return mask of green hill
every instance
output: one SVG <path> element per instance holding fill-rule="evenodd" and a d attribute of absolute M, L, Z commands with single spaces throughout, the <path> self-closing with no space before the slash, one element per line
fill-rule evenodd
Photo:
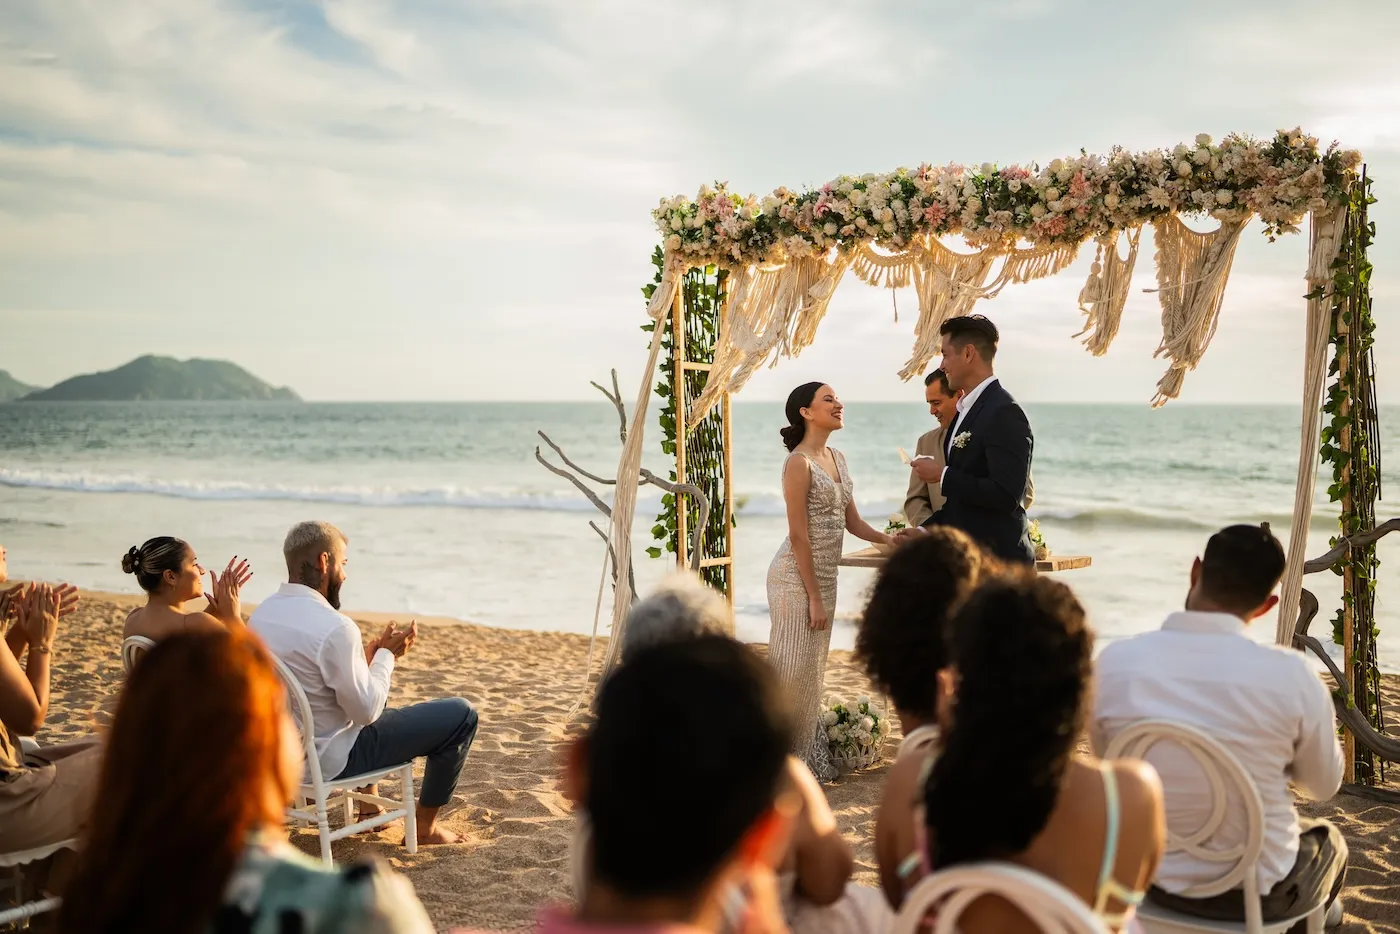
<path fill-rule="evenodd" d="M 0 403 L 16 400 L 36 391 L 37 387 L 31 386 L 15 379 L 6 371 L 0 369 Z"/>
<path fill-rule="evenodd" d="M 34 392 L 24 397 L 23 401 L 219 401 L 264 400 L 301 401 L 290 388 L 274 388 L 236 365 L 225 361 L 194 359 L 182 361 L 171 358 L 146 355 L 113 370 L 73 377 L 45 390 Z"/>

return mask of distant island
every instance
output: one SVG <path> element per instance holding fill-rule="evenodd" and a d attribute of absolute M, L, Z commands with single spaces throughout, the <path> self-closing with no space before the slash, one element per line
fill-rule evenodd
<path fill-rule="evenodd" d="M 8 371 L 0 370 L 0 403 L 13 401 L 38 391 L 38 387 L 24 383 L 12 377 Z"/>
<path fill-rule="evenodd" d="M 237 365 L 226 361 L 199 359 L 181 361 L 174 358 L 146 355 L 110 371 L 76 376 L 47 389 L 29 392 L 18 401 L 300 401 L 299 396 L 288 387 L 276 388 L 264 382 Z"/>

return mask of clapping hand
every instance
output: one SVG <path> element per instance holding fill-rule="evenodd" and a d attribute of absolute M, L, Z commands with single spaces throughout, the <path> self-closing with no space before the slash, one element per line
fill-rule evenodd
<path fill-rule="evenodd" d="M 253 575 L 246 559 L 241 560 L 235 555 L 229 562 L 223 574 L 219 575 L 210 569 L 211 585 L 211 592 L 206 592 L 205 596 L 210 605 L 210 614 L 226 622 L 241 622 L 240 589 Z"/>
<path fill-rule="evenodd" d="M 416 620 L 412 620 L 407 628 L 398 629 L 396 623 L 390 623 L 390 627 L 380 647 L 388 650 L 397 658 L 401 658 L 416 641 L 417 631 Z"/>
<path fill-rule="evenodd" d="M 45 652 L 50 649 L 55 638 L 62 602 L 60 591 L 47 584 L 30 584 L 26 589 L 26 598 L 19 603 L 19 625 L 24 628 L 31 650 Z"/>

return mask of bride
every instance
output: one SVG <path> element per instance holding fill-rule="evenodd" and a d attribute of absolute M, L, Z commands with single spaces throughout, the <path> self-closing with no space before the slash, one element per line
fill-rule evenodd
<path fill-rule="evenodd" d="M 837 591 L 837 574 L 845 530 L 871 543 L 894 544 L 895 539 L 871 527 L 859 516 L 852 494 L 853 487 L 843 454 L 826 445 L 831 433 L 843 427 L 843 407 L 830 385 L 809 382 L 793 390 L 786 403 L 787 426 L 780 431 L 789 455 L 783 466 L 783 488 L 789 532 L 771 564 L 766 582 L 771 621 L 769 659 L 793 701 L 799 725 L 793 751 L 824 782 L 835 778 L 820 709 Z"/>

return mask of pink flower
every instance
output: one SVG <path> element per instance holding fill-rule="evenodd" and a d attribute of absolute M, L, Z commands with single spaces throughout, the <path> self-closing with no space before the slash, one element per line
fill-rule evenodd
<path fill-rule="evenodd" d="M 1074 175 L 1069 187 L 1069 193 L 1072 198 L 1081 199 L 1087 195 L 1089 190 L 1089 186 L 1081 170 Z"/>
<path fill-rule="evenodd" d="M 1031 177 L 1029 171 L 1017 165 L 1013 165 L 1000 170 L 1000 174 L 1003 178 L 1010 179 L 1023 179 Z"/>
<path fill-rule="evenodd" d="M 936 203 L 929 206 L 924 210 L 923 215 L 925 222 L 931 227 L 936 227 L 944 220 L 946 212 L 941 203 Z"/>
<path fill-rule="evenodd" d="M 817 201 L 814 210 L 815 216 L 819 218 L 824 216 L 831 211 L 830 205 L 826 200 L 824 196 Z M 829 188 L 824 187 L 823 191 L 829 191 Z"/>
<path fill-rule="evenodd" d="M 1057 237 L 1063 234 L 1067 226 L 1067 219 L 1062 215 L 1058 215 L 1036 223 L 1036 229 L 1040 237 L 1051 238 Z"/>

